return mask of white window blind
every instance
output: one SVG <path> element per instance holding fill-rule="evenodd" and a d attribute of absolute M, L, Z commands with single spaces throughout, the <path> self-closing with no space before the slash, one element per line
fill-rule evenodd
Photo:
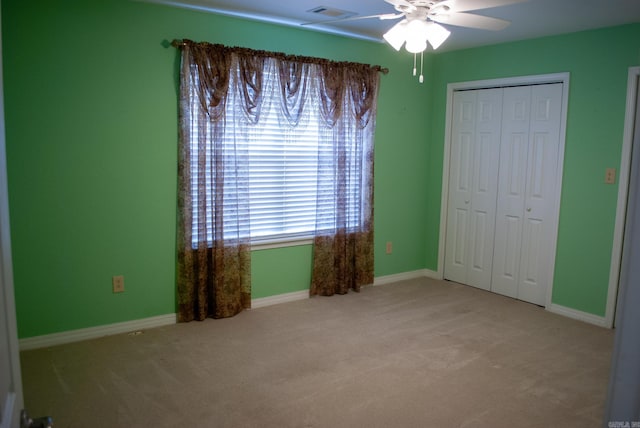
<path fill-rule="evenodd" d="M 275 238 L 284 236 L 309 235 L 315 230 L 316 208 L 318 140 L 319 134 L 317 117 L 311 114 L 295 128 L 278 120 L 275 104 L 271 102 L 269 112 L 263 112 L 260 124 L 253 129 L 249 144 L 249 168 L 251 236 L 255 239 Z"/>
<path fill-rule="evenodd" d="M 335 227 L 336 206 L 332 163 L 334 158 L 333 132 L 320 117 L 316 91 L 308 91 L 304 112 L 296 126 L 291 126 L 284 117 L 278 100 L 265 100 L 258 123 L 250 124 L 241 108 L 237 108 L 238 96 L 230 89 L 226 109 L 226 124 L 223 138 L 225 147 L 245 150 L 248 156 L 249 222 L 240 230 L 244 237 L 250 236 L 252 243 L 263 243 L 285 239 L 312 238 L 318 221 L 320 229 L 331 229 Z M 207 242 L 212 244 L 211 226 L 213 219 L 211 203 L 212 195 L 207 200 L 206 218 L 198 218 L 197 179 L 198 175 L 196 158 L 201 154 L 197 146 L 198 138 L 191 138 L 192 174 L 192 187 L 194 247 L 198 222 L 205 221 L 208 226 Z M 347 224 L 349 228 L 356 228 L 361 222 L 360 177 L 354 175 L 342 178 L 349 183 L 346 201 L 348 205 Z M 233 205 L 237 203 L 234 187 L 237 183 L 226 181 L 224 198 L 225 210 L 225 223 L 231 224 L 235 221 Z M 265 94 L 278 94 L 276 73 L 267 69 L 263 90 Z M 354 156 L 355 148 L 347 143 L 344 152 L 344 160 L 353 164 L 361 161 Z M 208 184 L 216 173 L 210 160 L 206 164 L 206 175 Z M 191 127 L 192 135 L 207 128 L 195 123 Z M 205 151 L 211 151 L 211 136 L 207 136 Z"/>

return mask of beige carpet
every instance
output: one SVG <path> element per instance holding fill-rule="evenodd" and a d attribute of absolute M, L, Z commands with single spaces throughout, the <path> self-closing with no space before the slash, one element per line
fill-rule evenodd
<path fill-rule="evenodd" d="M 233 318 L 175 325 L 147 330 L 138 335 L 120 335 L 21 353 L 26 406 L 32 415 L 53 415 L 56 427 L 392 427 L 601 427 L 614 332 L 546 312 L 541 308 L 459 284 L 423 279 L 365 289 L 345 296 L 321 297 L 247 311 Z"/>

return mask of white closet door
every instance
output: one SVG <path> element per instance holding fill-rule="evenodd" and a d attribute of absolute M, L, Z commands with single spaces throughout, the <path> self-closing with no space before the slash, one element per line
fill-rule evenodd
<path fill-rule="evenodd" d="M 453 102 L 452 139 L 448 204 L 447 235 L 445 247 L 445 278 L 488 290 L 490 289 L 496 208 L 497 187 L 502 109 L 502 88 L 482 90 L 455 92 Z"/>
<path fill-rule="evenodd" d="M 562 84 L 549 84 L 527 87 L 506 88 L 504 97 L 503 134 L 501 154 L 494 262 L 493 268 L 492 291 L 544 306 L 546 293 L 552 277 L 550 270 L 554 231 L 552 227 L 557 189 L 555 185 L 558 165 L 562 95 Z"/>
<path fill-rule="evenodd" d="M 553 237 L 555 232 L 552 228 L 557 190 L 555 182 L 558 166 L 561 120 L 562 84 L 536 86 L 532 88 L 532 110 L 530 130 L 529 158 L 527 172 L 527 186 L 525 198 L 524 228 L 523 232 L 520 281 L 517 299 L 544 306 L 547 289 L 551 286 L 552 273 L 549 268 L 552 264 L 551 256 L 554 244 Z"/>
<path fill-rule="evenodd" d="M 518 87 L 508 88 L 504 95 L 502 130 L 502 139 L 500 151 L 500 159 L 498 195 L 493 273 L 491 290 L 497 293 L 517 298 L 521 256 L 522 234 L 524 220 L 527 164 L 528 155 L 531 109 L 531 86 Z"/>

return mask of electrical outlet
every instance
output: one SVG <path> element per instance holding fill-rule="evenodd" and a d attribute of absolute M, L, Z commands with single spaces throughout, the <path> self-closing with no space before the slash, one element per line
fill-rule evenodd
<path fill-rule="evenodd" d="M 121 275 L 117 276 L 113 276 L 112 279 L 113 293 L 121 293 L 125 291 L 124 286 L 124 277 Z"/>
<path fill-rule="evenodd" d="M 607 168 L 605 174 L 605 183 L 608 184 L 615 184 L 616 176 L 616 169 L 614 168 Z"/>
<path fill-rule="evenodd" d="M 392 252 L 392 243 L 393 242 L 389 241 L 387 242 L 386 243 L 386 254 L 391 254 Z"/>

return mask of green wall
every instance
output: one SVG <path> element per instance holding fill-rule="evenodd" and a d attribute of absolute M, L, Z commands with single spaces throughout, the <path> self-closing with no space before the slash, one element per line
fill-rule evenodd
<path fill-rule="evenodd" d="M 628 67 L 640 64 L 640 24 L 428 56 L 423 86 L 411 76 L 412 58 L 383 44 L 127 0 L 70 0 L 63 2 L 6 0 L 2 2 L 3 56 L 10 211 L 19 334 L 22 338 L 149 317 L 175 312 L 175 255 L 177 119 L 177 51 L 165 42 L 180 38 L 382 65 L 391 70 L 381 81 L 375 151 L 375 273 L 377 277 L 422 269 L 437 270 L 440 199 L 447 83 L 462 81 L 569 71 L 571 75 L 569 111 L 559 237 L 553 300 L 557 304 L 604 316 L 617 192 L 617 186 L 603 184 L 604 169 L 619 166 Z M 309 288 L 311 251 L 310 245 L 252 252 L 253 298 L 260 298 Z M 124 274 L 126 293 L 111 293 L 111 276 Z M 393 241 L 393 255 L 384 254 L 385 241 Z"/>
<path fill-rule="evenodd" d="M 640 65 L 640 24 L 625 26 L 458 51 L 437 55 L 433 72 L 432 125 L 429 158 L 427 233 L 427 268 L 437 269 L 439 223 L 447 83 L 561 72 L 570 72 L 570 85 L 559 231 L 552 302 L 560 305 L 601 316 L 605 315 L 618 186 L 604 184 L 605 168 L 612 167 L 619 169 L 625 109 L 628 67 Z"/>
<path fill-rule="evenodd" d="M 355 40 L 307 30 L 240 20 L 200 12 L 124 0 L 67 0 L 63 2 L 7 0 L 2 2 L 3 55 L 9 189 L 15 288 L 19 334 L 22 338 L 149 317 L 175 312 L 175 272 L 177 121 L 177 50 L 166 46 L 166 41 L 182 38 L 342 60 L 379 64 L 391 69 L 382 79 L 376 140 L 375 224 L 376 276 L 381 276 L 424 268 L 427 194 L 423 191 L 427 176 L 429 84 L 420 85 L 409 75 L 413 57 L 399 54 L 385 44 Z M 309 289 L 311 246 L 254 251 L 252 265 L 254 298 Z M 126 293 L 111 293 L 111 276 L 124 274 Z M 394 241 L 394 253 L 384 254 L 385 241 Z"/>

